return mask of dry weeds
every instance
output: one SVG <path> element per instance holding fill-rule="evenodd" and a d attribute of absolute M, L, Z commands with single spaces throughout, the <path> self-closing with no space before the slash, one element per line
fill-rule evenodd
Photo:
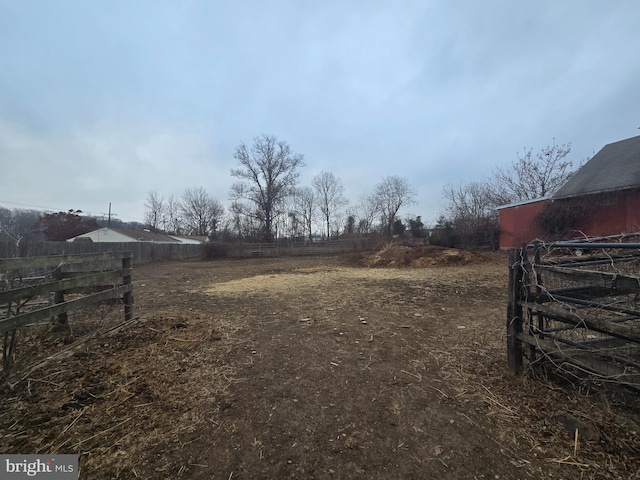
<path fill-rule="evenodd" d="M 427 257 L 402 249 L 394 255 L 389 247 L 380 255 L 357 260 L 368 266 L 391 265 L 397 267 L 432 265 L 424 268 L 362 268 L 334 258 L 263 260 L 237 262 L 168 264 L 145 267 L 136 271 L 136 322 L 109 337 L 98 337 L 80 350 L 3 387 L 0 408 L 1 452 L 80 453 L 83 478 L 389 478 L 394 474 L 408 478 L 496 478 L 636 478 L 640 449 L 637 402 L 607 384 L 566 382 L 541 368 L 515 378 L 506 370 L 503 320 L 506 267 L 505 256 L 430 249 Z M 570 412 L 599 433 L 597 442 L 579 438 L 552 420 L 560 412 Z M 103 329 L 120 322 L 113 320 L 101 320 Z"/>

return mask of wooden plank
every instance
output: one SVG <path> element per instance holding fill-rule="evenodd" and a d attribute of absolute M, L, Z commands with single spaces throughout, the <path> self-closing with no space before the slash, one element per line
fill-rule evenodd
<path fill-rule="evenodd" d="M 51 318 L 61 313 L 65 313 L 106 299 L 117 297 L 132 291 L 133 287 L 130 283 L 116 287 L 112 289 L 83 297 L 60 304 L 7 318 L 0 320 L 0 333 L 6 332 L 18 328 L 50 322 Z"/>
<path fill-rule="evenodd" d="M 607 252 L 588 250 L 583 250 L 583 254 L 581 256 L 571 255 L 560 255 L 558 251 L 556 256 L 546 257 L 543 262 L 543 264 L 561 266 L 578 266 L 582 264 L 590 264 L 593 262 L 607 261 L 607 263 L 612 263 L 611 262 L 636 260 L 640 257 L 640 253 L 636 251 L 622 250 L 608 250 Z"/>
<path fill-rule="evenodd" d="M 553 265 L 559 267 L 581 267 L 585 265 L 602 265 L 607 264 L 607 265 L 623 263 L 635 261 L 637 262 L 640 257 L 637 253 L 633 255 L 626 255 L 622 256 L 616 255 L 611 255 L 604 257 L 600 256 L 592 257 L 570 257 L 562 259 L 547 259 L 542 263 L 549 265 Z"/>
<path fill-rule="evenodd" d="M 614 290 L 608 287 L 588 285 L 583 285 L 579 286 L 554 288 L 547 291 L 543 291 L 538 298 L 540 302 L 545 302 L 554 301 L 555 295 L 562 296 L 571 297 L 582 300 L 597 299 L 613 295 L 622 295 L 634 292 L 629 292 L 621 290 Z"/>
<path fill-rule="evenodd" d="M 131 258 L 133 255 L 131 251 L 122 251 L 120 252 L 107 252 L 86 254 L 64 255 L 55 255 L 35 257 L 0 258 L 0 271 L 18 270 L 30 268 L 53 267 L 71 263 L 75 264 L 91 262 L 118 260 L 125 258 Z"/>
<path fill-rule="evenodd" d="M 529 302 L 519 302 L 522 307 L 529 308 L 534 313 L 541 313 L 548 316 L 553 319 L 613 336 L 620 338 L 636 343 L 640 343 L 640 328 L 637 326 L 632 326 L 611 322 L 607 320 L 591 318 L 587 316 L 580 316 L 573 312 L 559 306 L 548 304 L 541 304 Z"/>
<path fill-rule="evenodd" d="M 555 342 L 550 339 L 541 338 L 524 333 L 519 333 L 518 338 L 523 342 L 535 346 L 541 351 L 548 355 L 564 360 L 580 368 L 585 369 L 608 378 L 612 378 L 619 382 L 640 387 L 640 374 L 632 372 L 626 367 L 622 365 L 618 365 L 605 355 L 595 351 L 568 346 Z"/>
<path fill-rule="evenodd" d="M 580 269 L 542 265 L 539 267 L 546 271 L 554 273 L 566 279 L 582 283 L 587 283 L 593 287 L 601 287 L 608 288 L 614 291 L 622 291 L 626 293 L 640 293 L 640 278 L 621 274 L 596 271 L 584 269 Z"/>
<path fill-rule="evenodd" d="M 128 289 L 123 295 L 124 311 L 125 320 L 130 320 L 133 316 L 133 297 L 132 288 Z M 122 270 L 129 273 L 123 276 L 123 285 L 132 287 L 131 264 L 131 257 L 123 257 L 122 262 Z"/>
<path fill-rule="evenodd" d="M 66 311 L 57 315 L 56 320 L 57 326 L 62 328 L 68 329 L 67 315 Z M 51 268 L 51 274 L 52 278 L 56 281 L 62 281 L 62 268 Z M 54 304 L 62 304 L 65 302 L 64 297 L 64 292 L 59 290 L 54 293 Z"/>
<path fill-rule="evenodd" d="M 55 281 L 51 281 L 35 285 L 27 286 L 0 292 L 0 304 L 4 304 L 42 295 L 46 295 L 52 292 L 60 292 L 67 293 L 75 288 L 92 286 L 101 282 L 106 282 L 123 278 L 123 276 L 131 276 L 132 270 L 130 267 L 127 271 L 122 269 L 96 273 L 80 276 L 74 276 L 71 278 Z"/>
<path fill-rule="evenodd" d="M 522 309 L 519 305 L 519 296 L 522 283 L 522 275 L 523 271 L 520 265 L 518 255 L 518 250 L 509 250 L 509 257 L 508 298 L 506 325 L 507 335 L 506 341 L 507 343 L 507 362 L 510 370 L 515 374 L 521 373 L 523 366 L 523 357 L 522 344 L 518 337 L 522 330 L 523 317 L 522 314 Z"/>
<path fill-rule="evenodd" d="M 27 369 L 26 373 L 22 374 L 21 380 L 25 379 L 37 370 L 46 366 L 53 362 L 70 356 L 85 347 L 87 343 L 99 338 L 111 336 L 128 326 L 139 319 L 138 317 L 125 321 L 119 324 L 101 331 L 95 332 L 73 344 L 63 350 L 52 355 L 46 358 L 35 365 Z"/>
<path fill-rule="evenodd" d="M 111 269 L 91 270 L 85 270 L 73 272 L 62 271 L 62 278 L 65 279 L 80 277 L 92 274 L 96 274 L 103 273 L 103 272 L 113 270 L 113 268 L 109 268 Z"/>

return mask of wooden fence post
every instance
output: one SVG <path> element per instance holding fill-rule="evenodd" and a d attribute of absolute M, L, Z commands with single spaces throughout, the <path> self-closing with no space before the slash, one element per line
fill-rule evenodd
<path fill-rule="evenodd" d="M 123 298 L 124 307 L 125 321 L 133 319 L 133 294 L 130 290 L 124 293 Z M 131 264 L 131 256 L 126 256 L 127 254 L 126 251 L 122 259 L 123 279 L 123 285 L 131 285 L 132 279 L 130 272 Z"/>
<path fill-rule="evenodd" d="M 543 291 L 542 287 L 543 283 L 542 276 L 542 270 L 540 266 L 541 262 L 541 258 L 540 251 L 542 247 L 541 242 L 534 242 L 535 249 L 534 254 L 534 263 L 531 268 L 532 272 L 535 276 L 536 283 L 535 288 L 535 303 L 542 304 L 541 297 Z M 530 324 L 530 333 L 532 336 L 535 332 L 539 338 L 544 338 L 544 317 L 543 313 L 539 312 L 537 314 L 537 326 L 535 330 L 533 326 L 532 314 L 529 312 Z M 536 347 L 532 345 L 531 348 L 531 362 L 535 362 L 537 355 L 537 351 Z"/>
<path fill-rule="evenodd" d="M 60 330 L 64 330 L 69 328 L 68 321 L 68 317 L 66 312 L 62 312 L 57 315 L 54 325 L 56 329 Z M 61 281 L 63 278 L 62 266 L 61 265 L 52 269 L 52 276 L 53 280 Z M 63 291 L 59 290 L 54 293 L 54 304 L 61 304 L 65 302 L 64 297 Z"/>
<path fill-rule="evenodd" d="M 518 250 L 514 249 L 509 251 L 509 268 L 508 291 L 507 318 L 507 360 L 510 370 L 515 374 L 521 373 L 523 368 L 523 356 L 522 343 L 518 336 L 522 333 L 523 323 L 522 308 L 519 303 L 522 285 L 523 267 L 520 261 Z"/>

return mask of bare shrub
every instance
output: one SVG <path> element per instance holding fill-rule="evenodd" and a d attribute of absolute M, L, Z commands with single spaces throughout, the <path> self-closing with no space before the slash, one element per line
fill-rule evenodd
<path fill-rule="evenodd" d="M 571 231 L 577 229 L 582 222 L 588 215 L 590 202 L 584 197 L 573 198 L 557 200 L 550 202 L 536 217 L 536 221 L 547 239 L 559 239 L 568 236 Z"/>

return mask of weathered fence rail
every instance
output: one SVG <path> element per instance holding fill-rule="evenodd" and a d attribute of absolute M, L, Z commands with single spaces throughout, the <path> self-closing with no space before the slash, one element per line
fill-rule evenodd
<path fill-rule="evenodd" d="M 0 258 L 0 307 L 3 314 L 0 314 L 0 333 L 4 335 L 3 356 L 3 365 L 5 373 L 10 366 L 15 350 L 15 336 L 17 330 L 38 325 L 66 326 L 67 314 L 77 309 L 112 299 L 118 299 L 123 303 L 125 321 L 132 319 L 133 301 L 132 272 L 131 264 L 132 252 L 104 252 L 104 253 L 69 255 L 54 255 L 39 257 Z M 64 296 L 75 296 L 70 299 Z"/>
<path fill-rule="evenodd" d="M 132 265 L 141 265 L 156 261 L 175 260 L 184 260 L 200 256 L 202 252 L 201 245 L 189 244 L 165 244 L 145 242 L 105 243 L 95 242 L 22 242 L 18 244 L 0 242 L 0 258 L 33 257 L 55 255 L 73 255 L 129 251 L 132 252 Z"/>
<path fill-rule="evenodd" d="M 559 367 L 567 367 L 588 372 L 608 381 L 613 381 L 640 388 L 640 243 L 601 243 L 584 241 L 580 242 L 558 242 L 548 245 L 536 243 L 509 252 L 509 279 L 507 317 L 507 359 L 509 367 L 515 374 L 522 371 L 526 356 L 531 363 L 543 359 L 551 361 Z"/>
<path fill-rule="evenodd" d="M 224 244 L 228 250 L 229 256 L 240 257 L 270 257 L 293 256 L 322 255 L 328 255 L 371 250 L 379 239 L 372 237 L 355 237 L 348 239 L 325 240 L 309 242 L 293 242 L 255 243 L 228 243 Z"/>
<path fill-rule="evenodd" d="M 113 243 L 85 242 L 22 242 L 18 245 L 11 243 L 0 243 L 0 258 L 31 257 L 55 255 L 72 255 L 126 251 L 132 251 L 132 265 L 140 265 L 160 261 L 184 260 L 201 257 L 207 258 L 224 257 L 275 257 L 337 254 L 369 250 L 380 244 L 382 240 L 374 237 L 355 237 L 347 239 L 327 240 L 308 242 L 298 242 L 284 241 L 268 243 L 222 242 L 217 241 L 200 245 L 190 244 L 165 244 L 146 242 Z"/>

